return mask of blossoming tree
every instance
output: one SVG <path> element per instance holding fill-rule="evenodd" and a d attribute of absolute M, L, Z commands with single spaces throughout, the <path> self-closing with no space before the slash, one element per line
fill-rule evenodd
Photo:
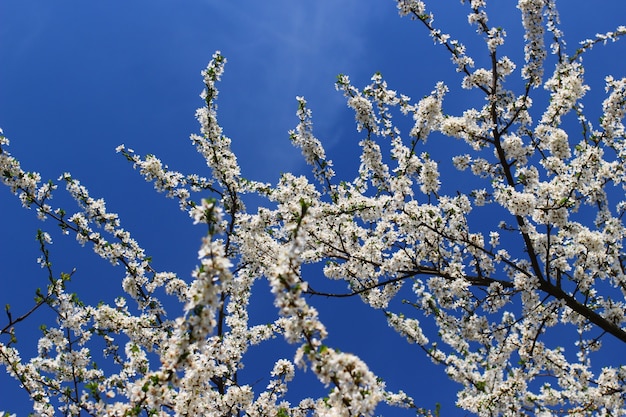
<path fill-rule="evenodd" d="M 3 183 L 42 219 L 51 218 L 68 234 L 127 272 L 115 304 L 87 305 L 67 289 L 72 274 L 54 272 L 49 256 L 50 234 L 40 231 L 41 265 L 49 277 L 48 289 L 40 290 L 30 311 L 15 311 L 8 306 L 0 331 L 0 363 L 31 397 L 35 415 L 129 415 L 372 416 L 381 402 L 426 415 L 437 411 L 420 408 L 420 397 L 389 391 L 359 357 L 326 344 L 327 331 L 315 308 L 316 297 L 356 297 L 386 316 L 389 325 L 439 365 L 460 387 L 456 405 L 479 415 L 626 415 L 626 367 L 619 356 L 601 368 L 594 364 L 606 339 L 626 344 L 626 261 L 623 249 L 625 204 L 624 191 L 626 79 L 606 78 L 606 94 L 599 123 L 587 119 L 581 101 L 587 90 L 582 58 L 595 44 L 613 41 L 626 34 L 626 26 L 584 42 L 568 54 L 554 0 L 518 0 L 524 29 L 525 57 L 517 73 L 514 61 L 499 53 L 506 31 L 489 23 L 485 0 L 468 0 L 469 21 L 483 37 L 490 64 L 479 69 L 461 42 L 440 31 L 422 0 L 398 0 L 399 13 L 424 26 L 437 45 L 448 51 L 465 87 L 484 95 L 484 105 L 454 115 L 444 112 L 447 85 L 438 82 L 431 93 L 417 102 L 389 88 L 379 73 L 363 89 L 353 85 L 347 75 L 339 75 L 336 85 L 354 111 L 362 151 L 357 178 L 338 180 L 322 146 L 313 133 L 311 113 L 304 98 L 298 98 L 298 125 L 289 135 L 313 170 L 310 178 L 284 173 L 276 186 L 245 179 L 217 118 L 217 85 L 227 60 L 217 52 L 203 73 L 205 106 L 196 111 L 201 131 L 190 138 L 210 169 L 210 177 L 171 171 L 154 155 L 141 156 L 122 145 L 117 149 L 156 189 L 175 199 L 193 221 L 206 229 L 191 283 L 174 273 L 159 271 L 115 215 L 68 173 L 59 179 L 78 204 L 77 212 L 51 205 L 57 182 L 41 182 L 40 174 L 25 171 L 7 150 L 9 139 L 1 136 L 0 161 Z M 279 335 L 294 346 L 293 357 L 276 361 L 269 384 L 261 387 L 237 377 L 247 349 Z M 435 134 L 465 141 L 451 162 L 458 171 L 469 171 L 472 179 L 460 185 L 442 175 L 441 163 L 428 154 L 427 138 Z M 261 280 L 269 283 L 280 318 L 267 325 L 250 325 L 248 306 L 252 286 Z M 37 310 L 48 308 L 57 320 L 44 328 L 34 358 L 23 358 L 15 336 Z M 287 399 L 288 389 L 298 367 L 310 369 L 328 392 L 324 398 Z M 307 279 L 303 264 L 319 264 L 328 279 L 345 282 L 337 292 L 321 290 Z M 544 106 L 532 101 L 542 86 L 550 95 Z M 251 194 L 259 207 L 246 208 Z"/>

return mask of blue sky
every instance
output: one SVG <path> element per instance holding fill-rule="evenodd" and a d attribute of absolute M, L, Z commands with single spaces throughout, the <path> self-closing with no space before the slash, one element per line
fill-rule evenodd
<path fill-rule="evenodd" d="M 190 1 L 151 1 L 7 0 L 0 2 L 0 125 L 11 142 L 9 151 L 21 161 L 23 168 L 41 172 L 44 179 L 55 179 L 66 170 L 88 187 L 93 196 L 106 198 L 108 210 L 119 213 L 124 226 L 131 231 L 162 270 L 172 270 L 187 278 L 195 265 L 201 230 L 194 227 L 175 202 L 158 195 L 114 149 L 122 143 L 142 154 L 154 153 L 172 168 L 185 172 L 208 172 L 187 138 L 198 129 L 193 113 L 201 104 L 201 72 L 216 49 L 229 59 L 220 89 L 219 118 L 226 134 L 230 136 L 246 177 L 275 183 L 281 172 L 308 173 L 299 151 L 290 146 L 287 132 L 297 124 L 295 95 L 305 95 L 313 112 L 316 136 L 322 140 L 339 173 L 352 180 L 358 166 L 358 140 L 352 115 L 334 86 L 336 74 L 347 73 L 358 87 L 365 85 L 373 73 L 380 70 L 392 88 L 417 99 L 429 93 L 437 81 L 444 80 L 452 87 L 445 103 L 446 110 L 457 114 L 477 98 L 459 89 L 460 80 L 443 49 L 434 46 L 421 24 L 399 18 L 393 1 L 354 0 Z M 330 344 L 363 355 L 374 371 L 389 381 L 390 388 L 403 389 L 416 397 L 419 404 L 428 407 L 440 401 L 445 415 L 464 415 L 453 406 L 456 387 L 419 350 L 388 331 L 381 315 L 369 315 L 365 324 L 360 323 L 365 311 L 358 300 L 343 300 L 331 303 L 319 300 L 320 312 L 331 330 Z M 45 286 L 46 277 L 35 261 L 39 255 L 34 237 L 38 228 L 56 232 L 53 222 L 39 223 L 5 188 L 0 190 L 2 237 L 0 241 L 0 303 L 26 308 L 37 286 Z M 57 272 L 78 268 L 74 279 L 87 300 L 110 299 L 119 292 L 122 273 L 70 239 L 53 232 L 52 258 Z M 563 26 L 572 51 L 578 41 L 625 23 L 626 8 L 622 0 L 603 0 L 590 9 L 588 1 L 570 0 L 560 3 Z M 590 86 L 589 109 L 602 101 L 604 75 L 624 76 L 624 42 L 596 49 L 585 59 Z M 477 52 L 477 61 L 487 56 L 480 40 L 465 23 L 465 8 L 455 0 L 433 2 L 450 13 L 436 15 L 436 22 Z M 512 3 L 497 1 L 490 20 L 508 31 L 507 49 L 517 62 L 522 47 L 520 15 Z M 12 388 L 6 378 L 0 374 L 0 385 L 13 395 L 0 397 L 0 408 L 26 414 L 28 404 L 23 393 Z M 264 377 L 272 363 L 256 370 L 249 368 L 251 381 Z M 72 209 L 71 202 L 59 191 L 53 203 Z M 31 335 L 25 325 L 17 332 L 24 335 L 24 346 Z M 258 311 L 259 316 L 274 314 L 271 310 Z M 430 140 L 430 147 L 444 146 Z M 373 334 L 371 328 L 384 329 Z"/>

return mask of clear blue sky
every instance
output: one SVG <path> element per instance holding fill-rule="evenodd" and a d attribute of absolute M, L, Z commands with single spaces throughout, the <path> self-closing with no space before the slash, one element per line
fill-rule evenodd
<path fill-rule="evenodd" d="M 360 138 L 343 97 L 333 89 L 336 74 L 347 73 L 357 86 L 363 86 L 374 72 L 380 71 L 392 87 L 416 99 L 428 94 L 439 79 L 447 82 L 453 92 L 447 96 L 446 110 L 457 114 L 476 97 L 458 90 L 460 80 L 443 49 L 435 47 L 420 23 L 399 18 L 393 1 L 356 0 L 186 1 L 4 0 L 0 4 L 0 126 L 11 140 L 9 151 L 21 161 L 24 169 L 39 171 L 44 179 L 55 179 L 66 170 L 88 187 L 93 196 L 106 198 L 108 210 L 119 213 L 123 224 L 155 259 L 155 267 L 189 277 L 194 266 L 202 230 L 194 227 L 175 202 L 157 194 L 114 149 L 122 143 L 142 154 L 154 153 L 172 168 L 185 172 L 208 172 L 187 138 L 199 129 L 193 115 L 202 102 L 199 95 L 203 87 L 200 73 L 216 49 L 229 59 L 220 89 L 219 117 L 226 134 L 230 136 L 246 177 L 275 183 L 281 172 L 308 172 L 298 151 L 290 146 L 287 132 L 297 124 L 295 95 L 305 95 L 313 112 L 315 130 L 341 174 L 352 180 L 358 165 L 357 144 Z M 0 189 L 2 233 L 0 240 L 0 304 L 10 303 L 16 311 L 29 305 L 36 287 L 46 285 L 46 277 L 35 261 L 39 255 L 34 235 L 40 227 L 53 234 L 52 258 L 56 273 L 76 268 L 75 285 L 87 301 L 110 300 L 121 291 L 122 268 L 113 268 L 72 239 L 60 236 L 52 222 L 41 223 L 4 189 Z M 328 343 L 342 350 L 358 352 L 393 389 L 404 389 L 426 408 L 440 401 L 444 415 L 464 415 L 453 406 L 456 386 L 414 346 L 410 346 L 387 329 L 382 315 L 366 315 L 358 299 L 329 303 L 319 299 L 320 313 L 332 332 Z M 625 24 L 626 6 L 622 0 L 604 0 L 591 7 L 587 0 L 560 1 L 563 26 L 572 51 L 580 40 Z M 603 79 L 609 72 L 624 77 L 626 49 L 624 42 L 595 50 L 586 58 L 588 79 L 592 87 L 588 106 L 600 104 L 603 94 Z M 487 56 L 479 37 L 464 22 L 467 8 L 452 0 L 435 2 L 450 13 L 436 15 L 437 24 L 466 43 L 479 62 Z M 522 46 L 519 14 L 512 1 L 497 2 L 490 21 L 507 29 L 509 53 L 517 60 Z M 0 408 L 26 415 L 28 404 L 23 393 L 11 387 L 15 383 L 0 375 Z M 272 363 L 247 366 L 250 383 L 266 377 Z M 37 323 L 29 322 L 17 330 L 23 347 L 37 332 Z M 73 207 L 61 190 L 52 201 L 71 212 Z M 259 322 L 275 313 L 271 308 L 257 311 Z"/>

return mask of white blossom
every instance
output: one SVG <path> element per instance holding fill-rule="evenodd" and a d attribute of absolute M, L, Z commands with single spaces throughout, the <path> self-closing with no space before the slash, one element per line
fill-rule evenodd
<path fill-rule="evenodd" d="M 583 54 L 594 46 L 626 35 L 624 26 L 586 41 L 570 58 L 554 0 L 518 0 L 525 43 L 521 74 L 516 73 L 516 58 L 499 54 L 507 32 L 490 24 L 486 0 L 470 0 L 468 21 L 484 39 L 488 66 L 476 68 L 463 43 L 440 30 L 423 1 L 397 1 L 398 12 L 417 21 L 450 57 L 456 70 L 463 73 L 458 94 L 483 94 L 484 103 L 449 115 L 443 98 L 450 88 L 441 82 L 417 102 L 389 87 L 380 72 L 363 89 L 353 85 L 347 75 L 339 75 L 336 85 L 355 115 L 360 166 L 353 179 L 341 181 L 320 140 L 313 135 L 312 113 L 303 97 L 297 97 L 297 123 L 289 137 L 312 170 L 310 176 L 284 172 L 275 185 L 246 179 L 219 121 L 216 100 L 226 60 L 218 51 L 203 72 L 203 106 L 196 113 L 201 132 L 190 137 L 210 171 L 210 178 L 175 171 L 155 155 L 140 156 L 122 144 L 116 148 L 156 190 L 174 199 L 205 235 L 198 239 L 197 266 L 184 274 L 162 271 L 105 203 L 68 172 L 59 178 L 78 207 L 70 212 L 50 202 L 57 189 L 56 181 L 42 182 L 41 174 L 25 171 L 7 149 L 10 141 L 0 132 L 0 170 L 3 184 L 41 219 L 49 219 L 103 259 L 124 270 L 119 297 L 93 306 L 68 290 L 74 272 L 57 274 L 50 254 L 53 235 L 43 230 L 36 234 L 41 253 L 36 262 L 49 274 L 48 287 L 37 291 L 32 310 L 21 317 L 6 306 L 7 325 L 0 324 L 0 364 L 30 395 L 34 415 L 123 415 L 374 416 L 383 402 L 421 416 L 437 413 L 419 406 L 426 399 L 406 394 L 412 385 L 392 393 L 356 353 L 336 347 L 316 305 L 318 298 L 354 297 L 386 317 L 389 327 L 434 362 L 460 387 L 455 405 L 478 416 L 625 415 L 626 368 L 618 358 L 601 357 L 606 340 L 626 342 L 626 279 L 624 252 L 626 202 L 620 193 L 626 181 L 623 119 L 626 112 L 626 79 L 605 78 L 606 94 L 598 127 L 587 119 L 582 100 L 589 88 L 584 82 Z M 250 380 L 241 372 L 251 347 L 279 337 L 291 346 L 291 356 L 279 358 Z M 15 327 L 41 308 L 51 315 L 29 359 L 15 339 Z M 313 372 L 325 394 L 291 403 L 290 390 L 298 372 Z M 250 297 L 261 284 L 269 287 L 274 318 L 267 323 L 256 323 Z M 544 38 L 549 31 L 557 63 L 548 80 L 543 80 L 548 58 Z M 571 112 L 583 126 L 572 129 L 565 117 Z M 540 85 L 548 91 L 547 101 L 534 88 Z M 523 82 L 506 83 L 518 74 Z"/>

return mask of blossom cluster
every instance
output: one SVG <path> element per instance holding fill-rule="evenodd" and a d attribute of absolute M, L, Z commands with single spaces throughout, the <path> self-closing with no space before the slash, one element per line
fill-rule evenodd
<path fill-rule="evenodd" d="M 338 75 L 336 86 L 353 112 L 360 152 L 357 178 L 339 181 L 321 141 L 313 135 L 312 113 L 303 97 L 297 97 L 297 125 L 288 135 L 312 169 L 312 178 L 285 172 L 275 186 L 246 179 L 218 120 L 216 99 L 226 60 L 218 51 L 202 73 L 204 106 L 196 112 L 201 131 L 190 138 L 211 172 L 208 177 L 174 171 L 153 154 L 142 157 L 121 144 L 117 149 L 157 190 L 177 200 L 192 222 L 207 231 L 199 243 L 197 263 L 188 281 L 169 271 L 160 271 L 107 205 L 67 172 L 59 177 L 78 208 L 74 213 L 50 205 L 56 182 L 42 183 L 40 174 L 25 171 L 7 149 L 9 142 L 0 132 L 0 170 L 3 184 L 42 219 L 49 218 L 106 261 L 123 268 L 122 294 L 109 304 L 88 305 L 70 290 L 73 273 L 56 272 L 48 254 L 53 241 L 49 232 L 39 231 L 40 264 L 48 276 L 48 287 L 37 291 L 33 308 L 18 317 L 7 307 L 8 323 L 0 327 L 0 362 L 32 398 L 34 416 L 72 415 L 343 416 L 374 416 L 380 403 L 407 409 L 414 415 L 433 415 L 419 405 L 419 393 L 391 392 L 358 355 L 329 344 L 328 330 L 315 307 L 316 297 L 358 297 L 377 314 L 383 314 L 391 328 L 442 368 L 459 386 L 456 406 L 478 415 L 623 415 L 626 408 L 626 368 L 619 359 L 603 358 L 603 367 L 595 365 L 607 338 L 626 344 L 626 275 L 624 214 L 626 79 L 605 78 L 607 98 L 601 103 L 602 119 L 596 126 L 587 119 L 581 102 L 587 91 L 581 55 L 595 44 L 626 35 L 624 27 L 586 42 L 569 58 L 554 0 L 518 0 L 525 40 L 521 83 L 507 83 L 517 69 L 514 59 L 498 54 L 505 41 L 505 30 L 490 26 L 486 0 L 471 0 L 468 21 L 483 37 L 491 66 L 476 69 L 463 44 L 441 31 L 421 0 L 397 0 L 398 12 L 420 22 L 461 74 L 460 87 L 484 94 L 483 104 L 454 115 L 445 111 L 446 84 L 440 82 L 418 102 L 390 88 L 380 72 L 373 75 L 368 85 L 358 89 L 346 75 Z M 292 346 L 293 357 L 277 359 L 268 369 L 265 385 L 241 377 L 247 351 L 252 347 L 279 336 Z M 37 310 L 48 308 L 55 320 L 43 327 L 34 358 L 24 358 L 14 331 Z M 253 324 L 249 316 L 252 288 L 262 282 L 270 288 L 277 318 L 266 324 Z M 303 370 L 310 370 L 327 393 L 320 398 L 291 398 L 291 384 Z M 305 264 L 317 264 L 335 292 L 323 292 L 305 274 Z M 544 81 L 549 56 L 543 41 L 546 31 L 555 37 L 551 50 L 557 61 L 553 73 Z M 532 112 L 534 87 L 546 88 L 550 97 L 538 113 Z M 435 141 L 450 144 L 449 160 L 440 159 Z M 243 200 L 249 193 L 266 203 L 248 210 Z M 584 131 L 572 130 L 564 119 L 574 112 Z M 466 172 L 462 182 L 455 170 Z"/>

